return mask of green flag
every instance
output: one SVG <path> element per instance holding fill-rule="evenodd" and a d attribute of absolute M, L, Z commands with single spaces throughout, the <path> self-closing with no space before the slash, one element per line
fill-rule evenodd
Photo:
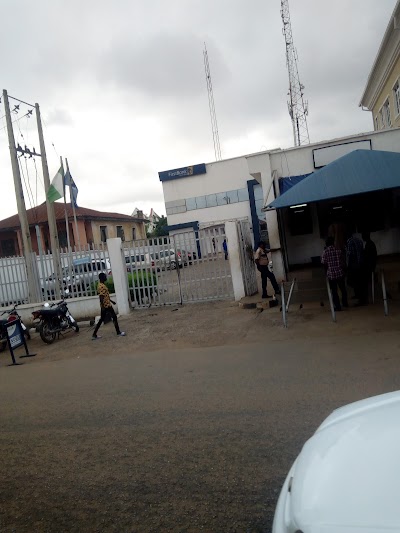
<path fill-rule="evenodd" d="M 53 179 L 47 194 L 47 197 L 50 202 L 54 202 L 64 196 L 64 191 L 63 178 L 62 169 L 61 166 L 57 173 Z"/>

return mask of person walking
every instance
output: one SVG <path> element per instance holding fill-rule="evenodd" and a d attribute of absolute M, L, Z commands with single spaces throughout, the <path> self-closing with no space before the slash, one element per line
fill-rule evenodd
<path fill-rule="evenodd" d="M 260 241 L 254 256 L 255 262 L 259 271 L 261 275 L 262 289 L 262 298 L 271 298 L 271 296 L 267 294 L 267 283 L 268 279 L 269 279 L 273 287 L 276 296 L 280 293 L 280 289 L 274 274 L 269 270 L 269 259 L 268 254 L 271 250 L 266 247 L 266 243 L 264 241 Z"/>
<path fill-rule="evenodd" d="M 125 332 L 121 332 L 118 323 L 116 314 L 112 306 L 115 302 L 110 299 L 109 291 L 105 284 L 107 277 L 105 273 L 99 273 L 99 282 L 97 288 L 97 292 L 99 296 L 100 301 L 101 313 L 100 318 L 96 326 L 92 336 L 92 340 L 95 340 L 101 338 L 97 333 L 101 325 L 110 317 L 113 321 L 117 336 L 126 336 Z"/>
<path fill-rule="evenodd" d="M 335 311 L 341 311 L 342 307 L 340 303 L 338 292 L 338 288 L 340 289 L 342 297 L 342 306 L 348 308 L 348 301 L 345 277 L 345 271 L 344 267 L 345 261 L 343 256 L 343 252 L 334 246 L 334 238 L 329 236 L 326 242 L 326 247 L 321 258 L 321 263 L 324 265 L 332 294 L 332 297 Z"/>
<path fill-rule="evenodd" d="M 228 258 L 228 251 L 227 242 L 225 238 L 222 245 L 225 257 L 225 260 L 229 259 Z"/>

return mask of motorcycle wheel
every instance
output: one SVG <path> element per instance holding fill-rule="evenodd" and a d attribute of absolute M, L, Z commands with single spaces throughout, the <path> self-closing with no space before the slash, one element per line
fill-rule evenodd
<path fill-rule="evenodd" d="M 0 341 L 0 352 L 6 351 L 5 350 L 7 346 L 7 341 L 3 339 L 1 340 Z"/>
<path fill-rule="evenodd" d="M 77 334 L 79 331 L 79 327 L 77 323 L 76 322 L 72 322 L 69 318 L 68 320 L 70 328 L 74 330 Z"/>
<path fill-rule="evenodd" d="M 50 324 L 46 323 L 43 323 L 40 327 L 39 333 L 42 340 L 47 344 L 52 344 L 54 341 L 56 337 L 56 333 L 50 331 Z"/>

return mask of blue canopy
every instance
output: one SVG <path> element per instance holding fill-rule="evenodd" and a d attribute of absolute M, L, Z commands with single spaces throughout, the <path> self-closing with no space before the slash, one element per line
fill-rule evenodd
<path fill-rule="evenodd" d="M 336 160 L 310 175 L 291 188 L 266 207 L 277 209 L 307 203 L 365 193 L 375 191 L 400 187 L 400 153 L 387 151 L 365 150 L 356 150 Z"/>

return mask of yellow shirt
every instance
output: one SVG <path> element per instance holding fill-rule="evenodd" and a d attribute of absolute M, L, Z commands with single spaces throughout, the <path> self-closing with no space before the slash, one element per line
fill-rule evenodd
<path fill-rule="evenodd" d="M 254 258 L 255 260 L 259 260 L 259 265 L 262 266 L 268 266 L 269 262 L 269 260 L 267 250 L 263 250 L 262 248 L 258 248 L 256 252 L 255 253 Z"/>
<path fill-rule="evenodd" d="M 97 288 L 97 292 L 99 296 L 104 298 L 100 298 L 100 303 L 102 308 L 108 308 L 112 307 L 112 305 L 110 299 L 109 291 L 104 283 L 99 282 Z"/>

